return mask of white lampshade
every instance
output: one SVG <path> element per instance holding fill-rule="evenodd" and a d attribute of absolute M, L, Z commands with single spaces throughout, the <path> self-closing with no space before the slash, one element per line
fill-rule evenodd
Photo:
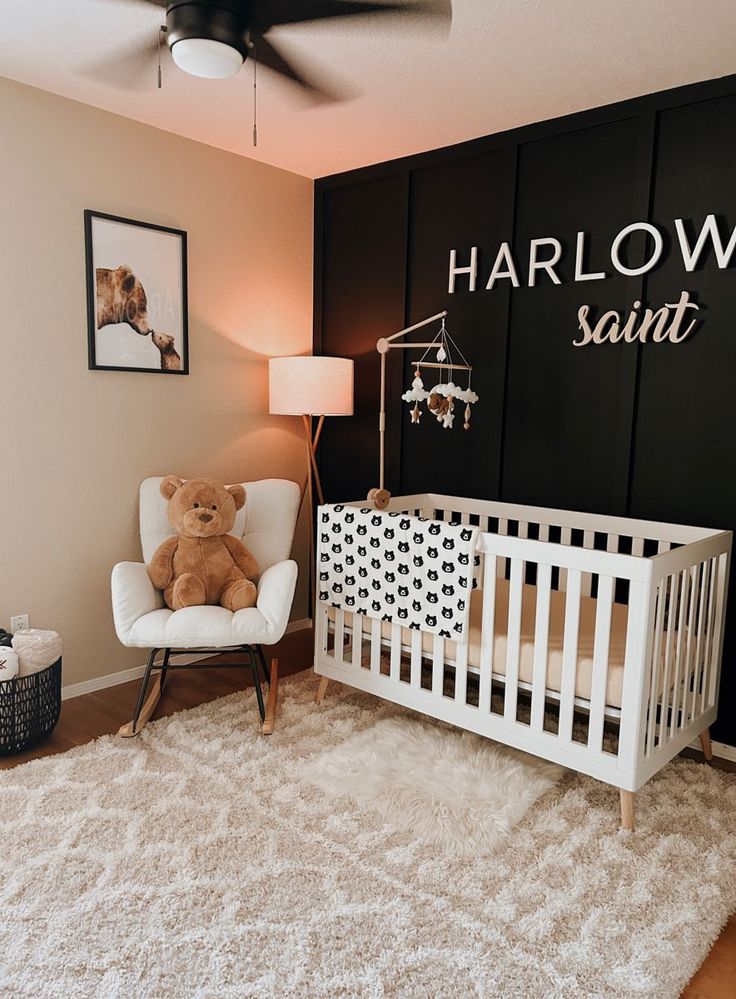
<path fill-rule="evenodd" d="M 336 416 L 353 414 L 353 360 L 343 358 L 319 356 L 295 356 L 271 359 L 269 363 L 269 412 L 275 415 L 315 415 Z"/>

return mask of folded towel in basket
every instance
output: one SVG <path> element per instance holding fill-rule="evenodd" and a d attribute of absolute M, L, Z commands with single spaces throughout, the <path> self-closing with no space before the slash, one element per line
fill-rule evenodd
<path fill-rule="evenodd" d="M 319 599 L 339 608 L 462 642 L 465 638 L 474 573 L 474 557 L 478 527 L 411 516 L 406 514 L 340 505 L 320 506 L 318 517 L 318 548 Z"/>
<path fill-rule="evenodd" d="M 4 646 L 0 648 L 0 683 L 11 679 L 18 675 L 19 668 L 19 663 L 17 654 L 10 648 Z"/>
<path fill-rule="evenodd" d="M 54 663 L 62 655 L 62 647 L 60 635 L 53 631 L 37 629 L 28 629 L 14 633 L 13 638 L 13 649 L 18 656 L 19 664 L 19 676 L 25 676 L 39 672 Z"/>

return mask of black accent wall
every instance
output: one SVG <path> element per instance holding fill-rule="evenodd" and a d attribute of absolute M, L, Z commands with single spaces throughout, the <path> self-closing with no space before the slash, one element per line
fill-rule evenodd
<path fill-rule="evenodd" d="M 673 220 L 681 217 L 692 238 L 710 213 L 716 214 L 726 243 L 736 224 L 736 77 L 732 76 L 505 132 L 463 144 L 320 180 L 316 184 L 315 351 L 356 359 L 356 417 L 327 420 L 319 457 L 327 500 L 359 498 L 378 483 L 378 339 L 443 308 L 449 309 L 448 328 L 475 367 L 473 385 L 480 395 L 469 432 L 462 431 L 461 409 L 451 432 L 424 415 L 419 427 L 410 425 L 409 407 L 398 398 L 413 376 L 403 351 L 388 354 L 387 486 L 393 493 L 431 491 L 730 529 L 736 525 L 736 252 L 729 267 L 719 270 L 710 244 L 695 272 L 684 271 Z M 627 311 L 636 299 L 654 308 L 677 300 L 684 289 L 699 306 L 697 331 L 683 343 L 607 344 L 575 348 L 578 307 L 586 302 L 596 314 L 609 309 Z M 642 276 L 622 276 L 611 267 L 611 240 L 628 223 L 647 220 L 661 228 L 666 243 L 658 266 Z M 717 739 L 736 746 L 736 577 L 732 572 Z M 535 287 L 526 287 L 529 240 L 555 235 L 563 244 L 559 286 L 541 273 Z M 501 279 L 491 292 L 484 289 L 499 244 L 509 240 L 519 267 L 520 288 Z M 479 247 L 478 291 L 469 292 L 467 276 L 458 276 L 456 294 L 448 294 L 449 250 L 455 247 L 466 264 L 473 244 Z M 576 233 L 588 232 L 587 271 L 608 271 L 606 281 L 574 282 Z M 623 256 L 632 267 L 646 257 L 646 240 L 635 236 Z"/>

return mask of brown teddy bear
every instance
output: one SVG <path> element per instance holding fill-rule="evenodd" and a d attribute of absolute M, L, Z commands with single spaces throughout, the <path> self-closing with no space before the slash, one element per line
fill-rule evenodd
<path fill-rule="evenodd" d="M 168 500 L 168 520 L 178 534 L 161 543 L 153 557 L 147 571 L 155 588 L 163 591 L 165 602 L 173 611 L 192 606 L 219 604 L 232 612 L 254 606 L 256 602 L 256 587 L 251 578 L 258 575 L 258 567 L 254 558 L 241 541 L 228 533 L 235 523 L 236 511 L 244 507 L 246 495 L 242 485 L 226 486 L 215 479 L 197 478 L 186 481 L 171 475 L 163 479 L 160 488 L 162 496 Z"/>

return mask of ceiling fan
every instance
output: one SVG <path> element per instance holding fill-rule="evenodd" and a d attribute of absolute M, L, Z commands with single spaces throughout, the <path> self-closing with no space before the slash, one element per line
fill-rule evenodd
<path fill-rule="evenodd" d="M 161 48 L 166 44 L 177 67 L 188 74 L 207 79 L 224 79 L 236 74 L 250 55 L 257 65 L 266 67 L 295 84 L 314 98 L 321 101 L 340 100 L 344 94 L 326 88 L 314 77 L 295 65 L 266 37 L 272 28 L 308 22 L 355 18 L 387 18 L 407 15 L 449 29 L 452 19 L 452 0 L 324 0 L 126 0 L 130 3 L 166 9 L 165 25 L 161 25 L 157 40 L 110 56 L 88 75 L 118 84 L 124 75 L 130 79 L 130 71 L 155 73 L 158 60 L 158 85 L 161 86 Z"/>

